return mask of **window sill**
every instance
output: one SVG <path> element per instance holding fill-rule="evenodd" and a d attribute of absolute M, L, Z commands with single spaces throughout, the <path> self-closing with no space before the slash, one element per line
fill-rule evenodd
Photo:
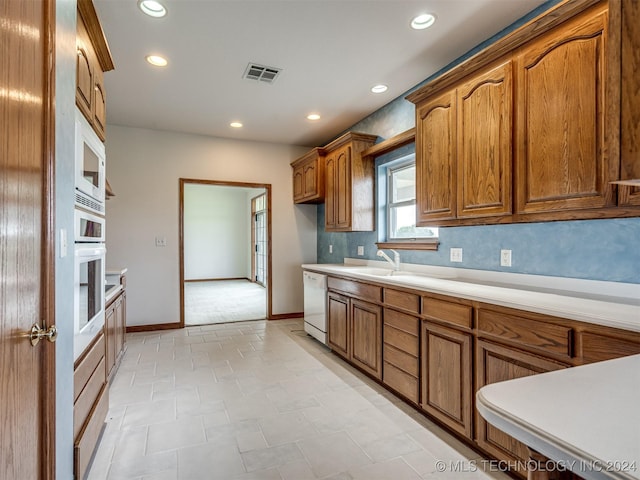
<path fill-rule="evenodd" d="M 429 240 L 426 239 L 422 240 L 393 241 L 385 242 L 377 242 L 376 245 L 379 249 L 412 250 L 416 250 L 437 251 L 439 244 L 439 240 L 435 239 L 431 239 Z"/>

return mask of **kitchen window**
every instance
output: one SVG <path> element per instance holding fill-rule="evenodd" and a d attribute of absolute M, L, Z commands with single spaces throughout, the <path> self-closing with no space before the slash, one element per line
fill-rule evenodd
<path fill-rule="evenodd" d="M 387 242 L 430 243 L 438 240 L 438 227 L 416 227 L 416 175 L 415 158 L 413 154 L 408 161 L 394 162 L 386 167 L 387 183 L 386 209 L 387 229 Z"/>

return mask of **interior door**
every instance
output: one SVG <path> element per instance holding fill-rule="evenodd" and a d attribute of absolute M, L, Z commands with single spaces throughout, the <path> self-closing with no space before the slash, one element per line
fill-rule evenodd
<path fill-rule="evenodd" d="M 252 280 L 264 287 L 266 284 L 267 260 L 267 249 L 268 245 L 267 226 L 267 216 L 266 195 L 262 194 L 252 199 L 252 212 L 253 224 L 252 228 L 253 246 L 253 255 L 252 266 L 253 278 Z"/>
<path fill-rule="evenodd" d="M 53 321 L 53 242 L 51 235 L 53 141 L 54 137 L 53 101 L 53 40 L 55 31 L 54 2 L 50 0 L 28 1 L 0 0 L 0 113 L 2 137 L 0 141 L 0 479 L 52 479 L 55 475 L 54 447 L 55 443 L 54 419 L 55 405 L 55 345 L 43 340 L 35 347 L 31 345 L 28 333 L 35 322 Z"/>

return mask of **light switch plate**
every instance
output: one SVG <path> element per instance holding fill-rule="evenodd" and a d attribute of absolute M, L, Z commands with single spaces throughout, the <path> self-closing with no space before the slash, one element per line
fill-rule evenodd
<path fill-rule="evenodd" d="M 60 237 L 60 258 L 63 258 L 67 256 L 68 245 L 67 234 L 67 230 L 63 228 L 59 231 Z"/>
<path fill-rule="evenodd" d="M 453 262 L 462 262 L 463 256 L 463 249 L 461 248 L 450 248 L 450 261 Z"/>
<path fill-rule="evenodd" d="M 333 252 L 333 245 L 329 245 L 329 253 L 332 254 Z"/>
<path fill-rule="evenodd" d="M 364 246 L 358 246 L 357 249 L 357 255 L 362 256 L 364 255 Z"/>
<path fill-rule="evenodd" d="M 157 236 L 155 239 L 155 243 L 156 247 L 166 247 L 166 237 Z"/>

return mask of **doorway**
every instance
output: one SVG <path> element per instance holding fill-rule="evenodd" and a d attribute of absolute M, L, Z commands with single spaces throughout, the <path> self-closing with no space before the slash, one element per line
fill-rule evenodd
<path fill-rule="evenodd" d="M 191 179 L 180 179 L 180 284 L 181 326 L 189 326 L 270 318 L 271 314 L 271 246 L 269 241 L 271 226 L 270 209 L 271 185 L 261 184 Z"/>

